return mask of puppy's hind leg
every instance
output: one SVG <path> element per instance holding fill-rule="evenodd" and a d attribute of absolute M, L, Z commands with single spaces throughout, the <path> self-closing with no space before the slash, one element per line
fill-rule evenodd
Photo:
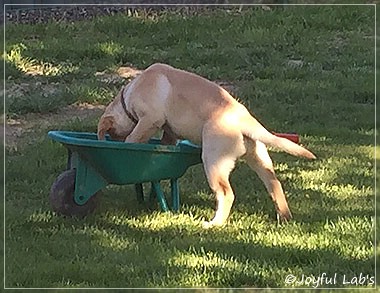
<path fill-rule="evenodd" d="M 245 157 L 247 164 L 257 173 L 259 177 L 263 182 L 275 206 L 277 214 L 282 221 L 286 221 L 290 220 L 292 216 L 285 196 L 280 182 L 276 177 L 272 161 L 264 144 L 258 141 L 254 141 L 256 142 L 248 144 L 253 148 L 248 148 L 247 153 Z"/>
<path fill-rule="evenodd" d="M 210 187 L 215 194 L 217 203 L 215 215 L 213 219 L 209 222 L 204 223 L 204 228 L 208 228 L 214 226 L 221 226 L 225 224 L 230 214 L 230 211 L 235 197 L 229 181 L 229 176 L 235 165 L 235 160 L 243 155 L 246 151 L 243 139 L 240 133 L 234 132 L 233 130 L 227 131 L 215 124 L 211 125 L 205 126 L 203 131 L 202 154 L 202 158 L 206 175 Z"/>
<path fill-rule="evenodd" d="M 203 225 L 204 228 L 209 228 L 215 226 L 223 226 L 226 222 L 229 216 L 232 205 L 234 201 L 234 194 L 229 182 L 229 175 L 235 164 L 234 160 L 230 159 L 222 159 L 212 162 L 211 160 L 207 160 L 204 162 L 205 166 L 205 170 L 209 185 L 216 197 L 217 206 L 215 214 L 213 218 L 210 222 L 204 222 Z"/>

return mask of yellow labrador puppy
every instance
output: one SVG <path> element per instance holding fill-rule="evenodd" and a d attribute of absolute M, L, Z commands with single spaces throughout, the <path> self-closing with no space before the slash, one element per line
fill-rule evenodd
<path fill-rule="evenodd" d="M 174 143 L 178 139 L 187 139 L 202 146 L 202 159 L 209 185 L 216 196 L 217 206 L 214 218 L 209 222 L 205 222 L 204 227 L 219 226 L 224 225 L 229 215 L 234 199 L 234 194 L 229 182 L 229 176 L 238 158 L 244 157 L 249 166 L 255 171 L 264 183 L 274 203 L 277 213 L 281 220 L 290 220 L 291 214 L 281 185 L 276 177 L 271 159 L 268 154 L 266 145 L 277 148 L 293 155 L 315 160 L 314 154 L 289 140 L 275 136 L 265 129 L 248 111 L 243 105 L 238 102 L 225 90 L 217 84 L 195 74 L 174 68 L 164 64 L 153 64 L 121 90 L 113 101 L 107 107 L 98 124 L 98 137 L 101 141 L 108 132 L 113 139 L 120 140 L 131 143 L 145 143 L 160 129 L 164 130 L 162 141 L 167 144 Z"/>

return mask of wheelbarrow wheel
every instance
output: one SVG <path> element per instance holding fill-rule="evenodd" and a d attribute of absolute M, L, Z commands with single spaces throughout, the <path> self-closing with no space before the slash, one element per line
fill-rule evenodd
<path fill-rule="evenodd" d="M 90 197 L 88 201 L 83 205 L 78 205 L 74 200 L 74 196 L 76 173 L 76 169 L 70 169 L 60 174 L 52 185 L 50 191 L 49 198 L 50 204 L 54 212 L 62 215 L 82 218 L 93 212 L 97 205 L 99 192 Z"/>

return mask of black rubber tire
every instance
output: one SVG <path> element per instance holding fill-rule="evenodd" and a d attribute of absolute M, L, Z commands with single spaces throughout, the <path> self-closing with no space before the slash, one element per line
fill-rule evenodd
<path fill-rule="evenodd" d="M 74 193 L 76 174 L 76 169 L 70 169 L 60 174 L 52 185 L 50 190 L 49 199 L 52 210 L 57 213 L 62 215 L 74 217 L 82 218 L 86 216 L 94 211 L 97 205 L 99 192 L 90 197 L 90 199 L 83 205 L 78 205 L 74 200 Z"/>

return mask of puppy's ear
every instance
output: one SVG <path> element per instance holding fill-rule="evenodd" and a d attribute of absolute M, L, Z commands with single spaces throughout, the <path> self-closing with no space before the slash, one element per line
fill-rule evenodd
<path fill-rule="evenodd" d="M 101 117 L 101 118 L 98 124 L 98 130 L 97 132 L 98 140 L 104 140 L 105 138 L 106 133 L 113 127 L 113 117 L 109 116 L 105 116 L 107 117 Z"/>

